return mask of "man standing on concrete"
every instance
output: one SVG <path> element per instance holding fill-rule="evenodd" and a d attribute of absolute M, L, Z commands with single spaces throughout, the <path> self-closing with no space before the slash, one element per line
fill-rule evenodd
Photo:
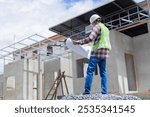
<path fill-rule="evenodd" d="M 90 94 L 92 81 L 93 79 L 93 72 L 94 72 L 97 65 L 98 64 L 100 70 L 101 82 L 101 93 L 103 94 L 107 94 L 108 92 L 107 76 L 106 67 L 106 60 L 109 56 L 109 51 L 111 50 L 111 46 L 109 38 L 109 29 L 102 23 L 101 22 L 101 17 L 99 15 L 95 14 L 90 17 L 90 22 L 93 27 L 93 29 L 89 36 L 87 38 L 75 41 L 74 39 L 73 42 L 75 45 L 79 44 L 84 45 L 82 44 L 86 44 L 90 42 L 93 42 L 91 54 L 88 65 L 86 78 L 84 90 L 84 95 L 86 94 Z"/>

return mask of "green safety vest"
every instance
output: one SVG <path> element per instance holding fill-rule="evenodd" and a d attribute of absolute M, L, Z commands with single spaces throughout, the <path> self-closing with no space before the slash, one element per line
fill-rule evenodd
<path fill-rule="evenodd" d="M 109 38 L 109 30 L 103 23 L 99 23 L 99 25 L 101 29 L 101 34 L 100 38 L 98 42 L 92 45 L 92 50 L 95 51 L 101 48 L 106 48 L 110 50 L 111 50 L 111 46 Z"/>

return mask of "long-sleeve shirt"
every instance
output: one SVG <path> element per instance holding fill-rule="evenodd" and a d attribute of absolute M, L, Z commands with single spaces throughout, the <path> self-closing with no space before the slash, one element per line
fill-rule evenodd
<path fill-rule="evenodd" d="M 86 44 L 92 42 L 95 44 L 96 43 L 99 41 L 101 34 L 100 27 L 101 26 L 97 25 L 93 27 L 92 31 L 88 37 L 83 39 L 79 40 L 79 42 L 81 45 Z M 91 51 L 91 56 L 95 56 L 99 58 L 100 59 L 104 59 L 109 58 L 109 49 L 105 48 L 101 48 L 95 51 Z"/>

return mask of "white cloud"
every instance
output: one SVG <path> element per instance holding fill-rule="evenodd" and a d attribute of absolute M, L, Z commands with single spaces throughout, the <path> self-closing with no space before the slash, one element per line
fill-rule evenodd
<path fill-rule="evenodd" d="M 70 18 L 86 11 L 94 7 L 94 3 L 90 0 L 82 0 L 73 4 L 71 8 L 67 9 L 66 8 L 62 2 L 62 0 L 14 0 L 10 0 L 4 1 L 6 0 L 0 0 L 0 25 L 1 25 L 0 30 L 0 48 L 8 44 L 12 43 L 14 35 L 16 35 L 16 40 L 22 39 L 23 37 L 28 36 L 35 33 L 39 33 L 46 36 L 50 36 L 52 34 L 48 29 L 48 28 L 66 20 Z"/>

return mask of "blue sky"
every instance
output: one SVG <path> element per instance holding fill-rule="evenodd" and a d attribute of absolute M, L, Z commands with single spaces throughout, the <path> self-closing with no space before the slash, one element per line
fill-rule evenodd
<path fill-rule="evenodd" d="M 81 1 L 83 0 L 61 0 L 64 2 L 68 3 L 72 3 Z"/>
<path fill-rule="evenodd" d="M 75 4 L 80 2 L 88 1 L 88 0 L 63 0 L 61 1 L 65 6 L 67 9 L 73 7 Z M 108 0 L 89 0 L 92 1 L 94 4 L 100 4 L 100 3 L 103 3 L 104 1 L 108 1 Z M 110 0 L 109 1 L 110 1 Z"/>
<path fill-rule="evenodd" d="M 104 4 L 109 1 L 112 1 L 110 0 L 0 0 L 0 48 L 2 48 L 22 39 L 33 34 L 37 33 L 46 37 L 48 37 L 55 34 L 48 30 L 48 28 L 67 20 L 80 14 L 90 10 L 97 6 Z M 140 1 L 142 0 L 137 0 Z M 1 61 L 0 64 L 1 66 Z"/>

